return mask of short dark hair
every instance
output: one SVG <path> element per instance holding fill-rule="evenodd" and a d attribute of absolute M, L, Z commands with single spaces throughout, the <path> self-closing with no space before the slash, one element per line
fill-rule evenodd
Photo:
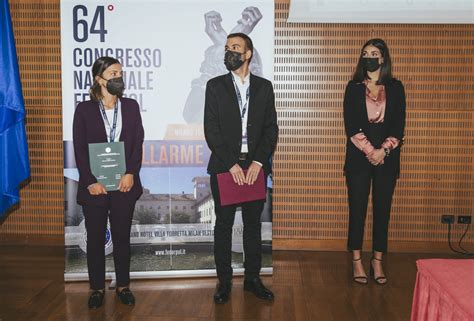
<path fill-rule="evenodd" d="M 252 54 L 249 60 L 249 64 L 253 56 L 253 43 L 250 37 L 247 35 L 243 33 L 232 33 L 227 36 L 227 39 L 238 37 L 242 38 L 245 42 L 246 49 L 250 50 Z"/>
<path fill-rule="evenodd" d="M 94 63 L 92 67 L 92 71 L 93 83 L 89 92 L 91 100 L 97 101 L 102 98 L 102 94 L 101 89 L 99 83 L 95 80 L 96 76 L 102 77 L 103 72 L 112 65 L 116 64 L 120 64 L 120 61 L 112 57 L 103 56 L 97 59 Z"/>
<path fill-rule="evenodd" d="M 367 41 L 363 46 L 361 50 L 357 66 L 352 78 L 355 82 L 360 83 L 369 78 L 366 71 L 363 66 L 363 51 L 367 46 L 371 45 L 379 49 L 383 58 L 383 62 L 381 66 L 380 76 L 377 82 L 378 85 L 385 84 L 392 82 L 394 78 L 392 74 L 392 64 L 390 56 L 388 47 L 384 40 L 378 38 L 374 38 Z"/>

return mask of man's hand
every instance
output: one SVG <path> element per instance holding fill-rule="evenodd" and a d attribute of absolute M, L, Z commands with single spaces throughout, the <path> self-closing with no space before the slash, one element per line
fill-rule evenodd
<path fill-rule="evenodd" d="M 93 183 L 95 184 L 91 184 L 88 188 L 88 192 L 89 190 L 90 195 L 94 195 L 94 196 L 103 194 L 107 194 L 107 192 L 104 186 L 100 183 Z"/>
<path fill-rule="evenodd" d="M 382 164 L 383 164 L 384 159 L 385 157 L 385 153 L 384 149 L 374 149 L 372 152 L 367 155 L 368 160 L 372 165 L 376 166 Z"/>
<path fill-rule="evenodd" d="M 122 177 L 119 184 L 118 189 L 121 192 L 129 192 L 133 186 L 134 182 L 134 179 L 132 174 L 126 174 L 122 176 Z"/>
<path fill-rule="evenodd" d="M 221 24 L 222 20 L 220 13 L 215 11 L 211 11 L 204 14 L 205 22 L 205 31 L 215 45 L 224 46 L 227 40 L 227 32 L 223 29 Z"/>
<path fill-rule="evenodd" d="M 250 184 L 248 185 L 253 185 L 257 179 L 257 178 L 262 166 L 259 164 L 253 161 L 247 171 L 246 176 L 245 183 Z"/>
<path fill-rule="evenodd" d="M 235 183 L 239 185 L 243 185 L 245 182 L 245 176 L 243 171 L 241 167 L 237 164 L 235 164 L 229 171 L 231 174 Z"/>

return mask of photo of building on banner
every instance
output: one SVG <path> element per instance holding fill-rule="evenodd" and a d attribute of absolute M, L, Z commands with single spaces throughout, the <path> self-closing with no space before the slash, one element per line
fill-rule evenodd
<path fill-rule="evenodd" d="M 204 96 L 207 80 L 227 73 L 224 63 L 224 48 L 228 33 L 241 32 L 251 35 L 255 48 L 250 70 L 254 74 L 273 81 L 273 63 L 274 5 L 272 1 L 211 1 L 207 2 L 169 1 L 144 2 L 130 1 L 110 2 L 107 6 L 97 1 L 83 1 L 79 5 L 74 1 L 62 0 L 61 5 L 61 21 L 63 100 L 65 211 L 66 280 L 87 279 L 86 245 L 87 239 L 82 208 L 76 201 L 79 174 L 75 163 L 72 139 L 72 123 L 75 107 L 80 102 L 89 99 L 89 89 L 93 82 L 91 70 L 93 62 L 102 55 L 116 57 L 123 65 L 125 88 L 124 96 L 138 100 L 145 133 L 142 166 L 140 174 L 144 192 L 136 203 L 131 232 L 131 277 L 136 272 L 149 272 L 148 277 L 173 275 L 173 270 L 179 275 L 212 275 L 215 269 L 213 252 L 214 242 L 213 230 L 215 221 L 214 204 L 210 188 L 210 179 L 206 169 L 210 155 L 203 133 Z M 271 209 L 272 179 L 270 174 L 267 183 L 267 199 L 261 220 L 263 245 L 262 272 L 271 273 L 272 259 L 272 213 Z M 232 265 L 236 274 L 243 271 L 242 219 L 238 208 L 233 232 Z M 107 272 L 113 272 L 113 242 L 107 230 L 106 251 Z"/>

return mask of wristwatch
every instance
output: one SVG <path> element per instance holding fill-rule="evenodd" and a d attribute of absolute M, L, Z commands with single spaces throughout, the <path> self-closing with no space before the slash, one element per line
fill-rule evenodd
<path fill-rule="evenodd" d="M 390 149 L 388 148 L 384 148 L 385 156 L 386 157 L 388 157 L 390 153 Z"/>

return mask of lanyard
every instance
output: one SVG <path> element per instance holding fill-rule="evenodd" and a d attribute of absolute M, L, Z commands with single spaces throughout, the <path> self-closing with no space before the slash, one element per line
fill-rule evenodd
<path fill-rule="evenodd" d="M 117 123 L 118 107 L 118 98 L 117 100 L 114 107 L 114 112 L 113 123 L 111 127 L 105 111 L 105 108 L 101 100 L 99 101 L 99 105 L 102 115 L 103 118 L 107 125 L 110 129 L 109 140 L 109 142 L 114 142 Z"/>
<path fill-rule="evenodd" d="M 233 81 L 234 85 L 238 100 L 240 111 L 241 109 L 241 118 L 244 119 L 247 109 L 249 97 L 249 93 L 250 85 L 247 89 L 246 94 L 246 102 L 244 106 L 243 105 L 242 99 L 239 88 L 238 87 L 234 78 L 234 76 L 232 76 Z"/>

